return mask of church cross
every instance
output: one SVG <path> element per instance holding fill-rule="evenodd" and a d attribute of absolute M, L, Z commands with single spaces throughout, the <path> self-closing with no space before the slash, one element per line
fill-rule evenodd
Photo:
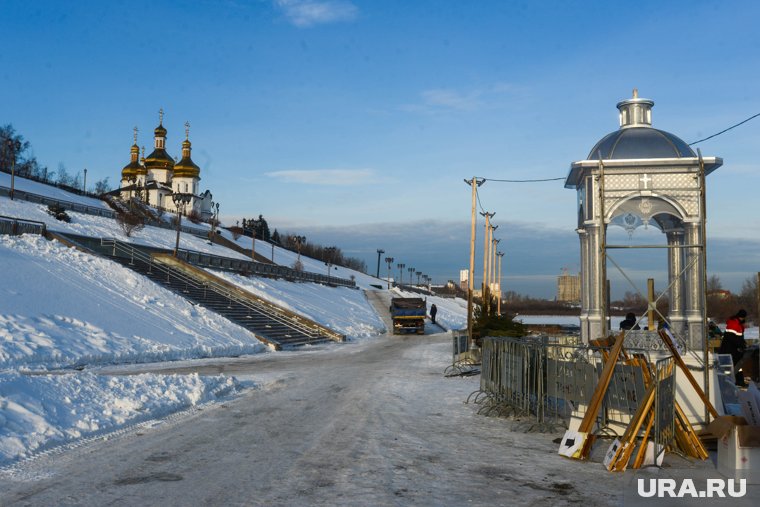
<path fill-rule="evenodd" d="M 186 140 L 189 140 L 189 136 L 190 122 L 186 120 L 185 124 Z"/>
<path fill-rule="evenodd" d="M 164 112 L 162 107 L 159 111 L 160 123 L 161 124 L 162 124 Z"/>
<path fill-rule="evenodd" d="M 645 189 L 648 189 L 648 183 L 653 179 L 646 174 L 644 174 L 644 175 L 640 177 L 640 182 L 644 183 L 643 184 L 643 188 Z"/>
<path fill-rule="evenodd" d="M 137 144 L 138 131 L 138 127 L 136 125 L 133 130 L 134 132 L 134 143 Z"/>

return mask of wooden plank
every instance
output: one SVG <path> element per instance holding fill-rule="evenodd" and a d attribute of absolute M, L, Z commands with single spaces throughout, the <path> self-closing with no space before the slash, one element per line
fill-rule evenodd
<path fill-rule="evenodd" d="M 684 373 L 699 397 L 703 402 L 712 416 L 717 418 L 719 415 L 707 397 L 702 389 L 698 384 L 681 357 L 680 354 L 672 342 L 668 333 L 664 330 L 660 330 L 659 334 L 663 341 L 670 350 L 676 363 Z M 708 358 L 704 357 L 705 367 L 707 367 Z"/>

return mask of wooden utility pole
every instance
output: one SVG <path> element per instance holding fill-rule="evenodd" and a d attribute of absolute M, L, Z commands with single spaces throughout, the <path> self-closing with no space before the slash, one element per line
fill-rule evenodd
<path fill-rule="evenodd" d="M 502 259 L 505 253 L 501 252 L 497 252 L 498 260 L 498 277 L 497 284 L 498 288 L 497 303 L 497 314 L 501 317 L 501 305 L 502 293 L 503 293 L 501 285 L 502 275 Z"/>
<path fill-rule="evenodd" d="M 488 278 L 489 256 L 490 250 L 491 228 L 490 220 L 496 213 L 481 212 L 481 215 L 485 217 L 484 240 L 484 268 L 482 290 L 483 309 L 486 316 L 489 312 L 490 302 L 490 298 L 488 294 Z"/>
<path fill-rule="evenodd" d="M 470 250 L 469 261 L 468 284 L 468 304 L 467 323 L 468 339 L 471 345 L 473 342 L 473 304 L 474 272 L 475 243 L 476 235 L 476 211 L 477 187 L 481 186 L 485 180 L 473 176 L 472 180 L 465 180 L 465 182 L 471 186 L 472 193 L 471 214 L 471 227 Z"/>

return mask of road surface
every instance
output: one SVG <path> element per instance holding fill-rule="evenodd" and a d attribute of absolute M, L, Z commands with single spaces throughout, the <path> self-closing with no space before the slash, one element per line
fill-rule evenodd
<path fill-rule="evenodd" d="M 311 351 L 264 354 L 254 357 L 171 365 L 139 366 L 140 371 L 222 373 L 258 383 L 235 397 L 184 416 L 60 452 L 45 455 L 0 474 L 0 504 L 41 506 L 202 505 L 304 506 L 325 505 L 537 505 L 556 506 L 582 503 L 586 506 L 617 504 L 630 475 L 607 473 L 599 463 L 580 463 L 557 456 L 556 434 L 512 433 L 508 420 L 476 415 L 477 407 L 463 402 L 478 386 L 479 378 L 445 378 L 442 374 L 450 358 L 450 336 L 442 333 L 423 336 L 384 336 L 358 344 L 331 345 Z"/>

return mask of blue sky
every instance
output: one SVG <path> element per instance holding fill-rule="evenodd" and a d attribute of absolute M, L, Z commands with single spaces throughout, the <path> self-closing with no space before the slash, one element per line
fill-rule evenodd
<path fill-rule="evenodd" d="M 0 124 L 12 123 L 32 144 L 39 161 L 54 170 L 62 162 L 72 173 L 86 167 L 90 182 L 108 175 L 113 183 L 128 160 L 133 126 L 141 128 L 139 143 L 150 149 L 160 107 L 165 110 L 169 152 L 179 155 L 184 121 L 190 121 L 194 160 L 201 166 L 201 189 L 210 188 L 227 219 L 263 214 L 277 230 L 297 232 L 322 243 L 332 242 L 375 267 L 377 247 L 443 282 L 468 264 L 469 189 L 461 180 L 475 176 L 510 179 L 565 177 L 571 162 L 584 159 L 597 140 L 618 127 L 616 104 L 638 87 L 640 95 L 654 100 L 653 125 L 692 142 L 759 112 L 760 55 L 756 25 L 760 8 L 755 2 L 577 2 L 285 0 L 166 2 L 27 2 L 3 0 L 0 21 Z M 481 188 L 481 200 L 503 232 L 505 288 L 551 297 L 560 268 L 577 269 L 579 253 L 574 230 L 575 193 L 558 182 L 527 185 L 488 183 Z M 733 290 L 760 267 L 760 244 L 758 119 L 700 146 L 705 155 L 724 157 L 725 165 L 708 180 L 709 267 Z M 648 276 L 663 264 L 632 259 L 628 265 Z M 739 238 L 747 255 L 734 258 Z"/>

